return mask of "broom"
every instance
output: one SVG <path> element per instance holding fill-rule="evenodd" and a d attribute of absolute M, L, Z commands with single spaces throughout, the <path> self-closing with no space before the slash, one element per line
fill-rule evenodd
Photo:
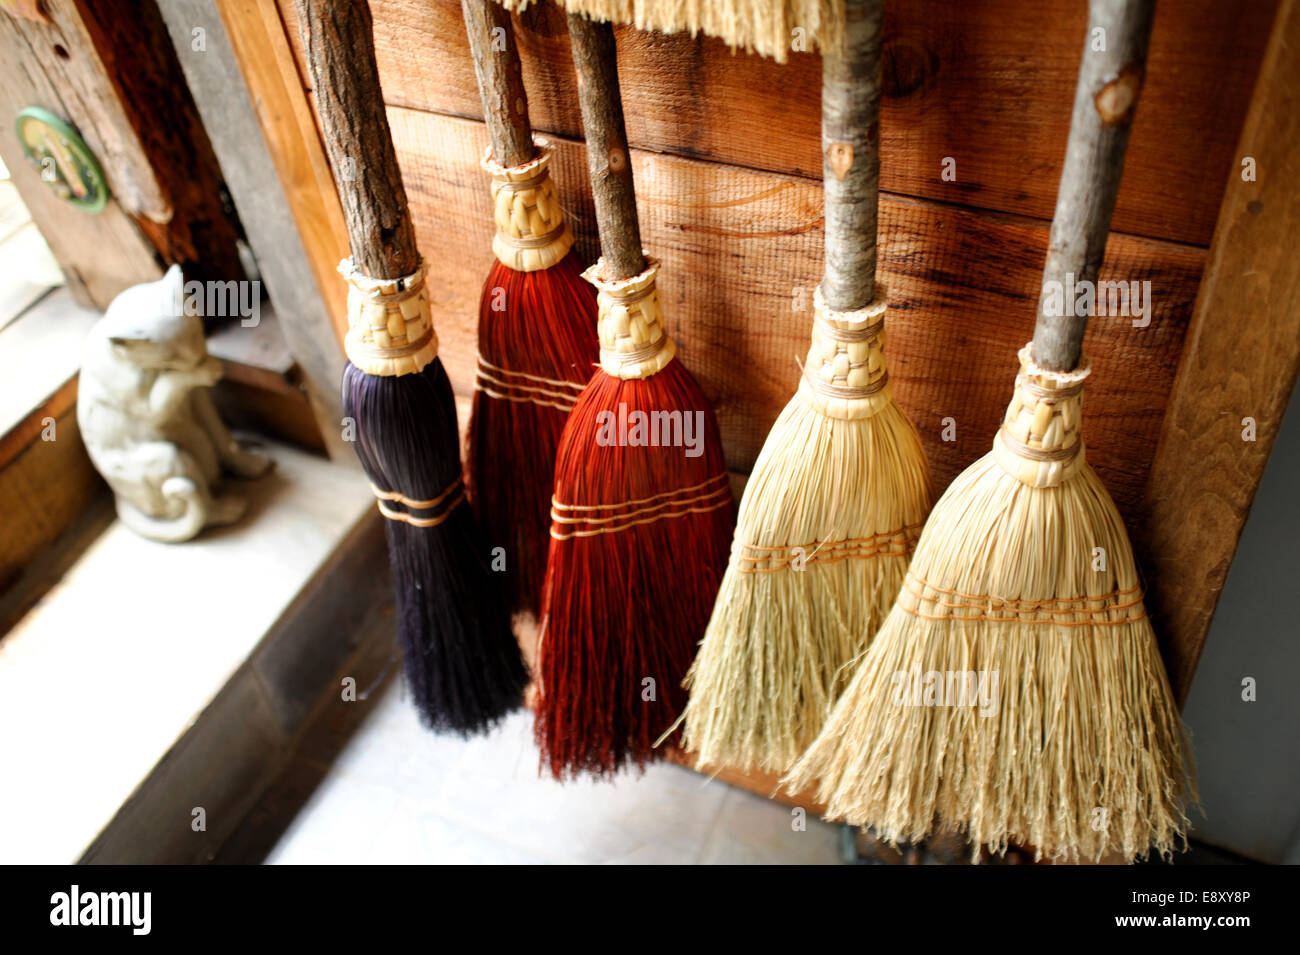
<path fill-rule="evenodd" d="M 681 683 L 705 626 L 724 567 L 735 512 L 715 418 L 696 381 L 675 357 L 676 345 L 665 332 L 656 280 L 659 263 L 643 255 L 610 26 L 570 15 L 569 23 L 602 256 L 584 275 L 598 288 L 600 365 L 565 424 L 557 455 L 550 545 L 538 655 L 539 681 L 536 732 L 544 763 L 560 779 L 583 772 L 609 776 L 631 762 L 641 767 L 654 756 L 653 741 L 670 727 L 686 702 Z"/>
<path fill-rule="evenodd" d="M 812 344 L 799 388 L 774 425 L 760 453 L 742 499 L 730 560 L 703 643 L 688 677 L 691 694 L 685 716 L 684 748 L 698 752 L 699 764 L 783 772 L 813 740 L 842 685 L 838 674 L 878 629 L 901 586 L 911 553 L 931 501 L 928 467 L 917 432 L 893 400 L 883 357 L 886 292 L 875 282 L 882 0 L 847 0 L 844 50 L 823 55 L 823 140 L 826 218 L 826 273 L 815 294 Z"/>
<path fill-rule="evenodd" d="M 1087 315 L 1056 314 L 1053 293 L 1069 280 L 1093 282 L 1099 272 L 1141 79 L 1153 12 L 1152 0 L 1091 0 L 1089 35 L 1107 37 L 1105 52 L 1085 47 L 1033 341 L 1021 351 L 1015 393 L 992 451 L 959 475 L 938 502 L 922 533 L 902 591 L 818 738 L 784 779 L 795 788 L 818 783 L 830 816 L 870 827 L 889 842 L 921 838 L 936 828 L 959 829 L 975 844 L 1002 853 L 1011 842 L 1033 845 L 1039 857 L 1069 862 L 1118 852 L 1127 860 L 1171 852 L 1186 830 L 1185 799 L 1191 792 L 1182 727 L 1143 602 L 1132 550 L 1116 507 L 1086 459 L 1080 430 L 1082 383 L 1091 370 L 1080 349 Z"/>
<path fill-rule="evenodd" d="M 468 732 L 482 729 L 521 703 L 528 674 L 488 568 L 486 546 L 464 500 L 456 413 L 451 386 L 440 362 L 425 282 L 426 266 L 419 253 L 384 108 L 373 48 L 371 14 L 364 0 L 298 0 L 298 16 L 314 84 L 324 141 L 344 210 L 352 256 L 339 266 L 350 285 L 343 393 L 344 414 L 354 422 L 357 452 L 385 518 L 395 592 L 399 636 L 409 686 L 422 718 L 431 728 Z"/>
<path fill-rule="evenodd" d="M 700 33 L 720 38 L 730 45 L 771 57 L 778 63 L 785 63 L 790 49 L 812 50 L 817 43 L 823 51 L 840 49 L 843 27 L 842 0 L 556 0 L 569 12 L 604 21 L 634 25 L 638 29 L 670 33 L 686 31 L 693 37 Z M 522 10 L 535 0 L 501 0 L 508 9 Z"/>
<path fill-rule="evenodd" d="M 534 141 L 529 124 L 520 63 L 509 15 L 492 0 L 461 0 L 491 144 L 482 166 L 491 175 L 497 228 L 492 247 L 496 256 L 483 287 L 479 312 L 477 377 L 468 436 L 467 495 L 490 543 L 504 547 L 507 596 L 510 608 L 538 613 L 549 538 L 549 508 L 556 452 L 563 424 L 598 360 L 595 290 L 581 278 L 583 269 L 548 171 L 554 149 L 541 140 Z"/>

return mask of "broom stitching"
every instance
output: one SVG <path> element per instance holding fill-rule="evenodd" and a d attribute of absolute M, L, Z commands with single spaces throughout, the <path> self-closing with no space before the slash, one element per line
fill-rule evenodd
<path fill-rule="evenodd" d="M 1103 595 L 1072 598 L 1048 598 L 1041 601 L 1033 602 L 1034 606 L 1055 601 L 1068 600 L 1087 601 L 1108 599 L 1113 596 L 1125 596 L 1137 592 L 1141 589 L 1138 585 L 1131 588 L 1117 589 Z M 929 583 L 918 577 L 917 578 L 909 569 L 908 576 L 923 584 L 931 590 L 947 595 L 982 601 L 987 599 L 988 595 L 967 594 L 961 591 L 945 589 Z M 992 598 L 1007 602 L 1023 602 L 1018 598 Z"/>
<path fill-rule="evenodd" d="M 1053 619 L 1033 619 L 1016 616 L 1006 617 L 998 617 L 987 614 L 968 615 L 948 614 L 927 614 L 899 603 L 898 607 L 905 613 L 921 619 L 941 621 L 979 621 L 991 623 L 1009 623 L 1028 626 L 1079 627 L 1114 627 L 1139 622 L 1147 618 L 1145 608 L 1139 615 L 1112 620 L 1063 621 Z"/>
<path fill-rule="evenodd" d="M 669 512 L 630 522 L 616 527 L 600 528 L 589 531 L 573 531 L 566 534 L 557 532 L 553 527 L 551 533 L 552 538 L 562 541 L 574 538 L 583 538 L 606 534 L 617 533 L 634 527 L 667 519 L 712 512 L 730 504 L 731 498 L 727 497 L 707 507 L 690 508 L 678 511 Z"/>
<path fill-rule="evenodd" d="M 1056 462 L 1072 460 L 1083 447 L 1082 439 L 1068 446 L 1051 449 L 1035 447 L 1020 441 L 1011 435 L 1004 424 L 1000 430 L 1002 441 L 1018 456 L 1037 462 Z M 1040 436 L 1038 440 L 1044 440 Z"/>
<path fill-rule="evenodd" d="M 537 375 L 503 368 L 495 365 L 485 359 L 479 352 L 476 356 L 478 364 L 489 369 L 495 373 L 524 378 L 557 387 L 565 387 L 574 389 L 579 395 L 586 387 L 587 381 L 578 382 L 547 378 Z"/>
<path fill-rule="evenodd" d="M 459 475 L 447 489 L 434 498 L 425 500 L 411 498 L 398 492 L 382 490 L 372 483 L 370 485 L 371 491 L 377 499 L 399 503 L 405 506 L 418 509 L 429 509 L 435 507 L 453 493 L 462 482 Z"/>
<path fill-rule="evenodd" d="M 558 226 L 545 233 L 517 237 L 499 230 L 496 237 L 504 244 L 516 249 L 538 249 L 546 247 L 564 236 L 568 230 L 567 223 L 563 222 Z"/>
<path fill-rule="evenodd" d="M 805 370 L 804 376 L 813 390 L 825 397 L 849 399 L 870 397 L 880 392 L 889 381 L 889 375 L 887 370 L 882 373 L 880 377 L 862 387 L 843 386 L 814 377 Z"/>
<path fill-rule="evenodd" d="M 874 535 L 855 538 L 845 538 L 834 541 L 822 541 L 814 540 L 802 545 L 765 545 L 745 543 L 739 546 L 752 550 L 780 551 L 802 546 L 820 548 L 827 547 L 836 547 L 846 544 L 853 544 L 861 542 L 870 542 L 885 539 L 890 539 L 912 531 L 917 531 L 924 526 L 924 521 L 907 525 L 898 530 L 887 532 L 881 532 Z"/>
<path fill-rule="evenodd" d="M 698 484 L 663 492 L 648 497 L 612 504 L 580 505 L 566 505 L 552 497 L 552 507 L 570 511 L 585 510 L 605 510 L 619 507 L 640 505 L 679 494 L 683 494 L 696 491 L 716 482 L 727 479 L 727 472 L 722 472 Z"/>
<path fill-rule="evenodd" d="M 501 400 L 517 404 L 531 404 L 539 407 L 543 407 L 566 413 L 571 412 L 576 402 L 570 403 L 563 403 L 547 401 L 538 398 L 527 396 L 515 396 L 499 392 L 477 385 L 475 389 L 490 398 L 497 400 Z"/>
<path fill-rule="evenodd" d="M 482 382 L 523 393 L 532 393 L 546 397 L 555 398 L 568 403 L 568 407 L 572 406 L 580 396 L 551 391 L 537 386 L 526 385 L 505 381 L 497 378 L 480 370 L 477 374 L 476 383 L 476 389 L 490 393 L 488 388 L 483 387 Z M 520 400 L 534 400 L 530 395 L 525 394 Z M 497 394 L 493 397 L 502 397 Z"/>
<path fill-rule="evenodd" d="M 723 494 L 729 495 L 730 491 L 728 487 L 721 487 L 715 490 L 692 497 L 661 502 L 642 508 L 632 510 L 627 513 L 598 518 L 590 517 L 567 517 L 552 511 L 552 519 L 555 523 L 568 524 L 607 524 L 628 518 L 641 516 L 662 509 L 681 505 L 701 503 Z"/>
<path fill-rule="evenodd" d="M 444 512 L 429 518 L 419 518 L 404 512 L 394 511 L 387 507 L 383 501 L 376 501 L 378 510 L 387 519 L 406 523 L 416 527 L 425 528 L 435 527 L 445 522 L 465 499 L 465 492 L 464 487 Z"/>
<path fill-rule="evenodd" d="M 1104 598 L 1052 598 L 1048 600 L 1033 602 L 1026 602 L 1026 606 L 1010 606 L 1018 601 L 991 597 L 979 602 L 949 602 L 926 596 L 924 590 L 918 592 L 913 585 L 917 580 L 909 575 L 904 582 L 908 592 L 921 601 L 941 607 L 963 610 L 985 610 L 989 613 L 1001 610 L 1013 613 L 1033 613 L 1058 615 L 1081 614 L 1101 615 L 1143 604 L 1143 598 L 1141 594 L 1132 600 L 1126 602 L 1096 607 L 1084 607 L 1040 609 L 1042 604 L 1054 602 L 1065 602 L 1101 599 L 1110 599 L 1110 595 Z"/>

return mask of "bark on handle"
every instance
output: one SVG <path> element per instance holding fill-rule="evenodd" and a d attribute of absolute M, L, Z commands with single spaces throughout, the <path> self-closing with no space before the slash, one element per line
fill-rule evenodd
<path fill-rule="evenodd" d="M 1031 354 L 1037 365 L 1056 371 L 1072 371 L 1078 363 L 1088 316 L 1075 314 L 1074 301 L 1067 301 L 1061 291 L 1069 287 L 1068 276 L 1075 282 L 1095 282 L 1104 256 L 1110 221 L 1121 180 L 1126 147 L 1143 80 L 1155 0 L 1090 0 L 1088 30 L 1078 81 L 1065 160 L 1051 230 Z M 1054 314 L 1063 300 L 1063 314 Z"/>
<path fill-rule="evenodd" d="M 519 166 L 531 160 L 535 154 L 519 55 L 509 13 L 493 0 L 462 0 L 462 8 L 485 120 L 489 133 L 495 161 L 505 167 Z"/>
<path fill-rule="evenodd" d="M 821 287 L 827 306 L 840 312 L 864 308 L 873 299 L 877 256 L 877 215 L 879 172 L 879 126 L 881 87 L 881 38 L 883 22 L 883 0 L 846 0 L 843 50 L 823 53 L 822 136 L 825 212 L 825 266 Z"/>
<path fill-rule="evenodd" d="M 391 279 L 410 274 L 418 268 L 420 259 L 403 184 L 391 137 L 374 54 L 371 14 L 366 0 L 297 0 L 296 6 L 302 39 L 314 86 L 325 145 L 344 212 L 354 264 L 372 278 Z"/>
<path fill-rule="evenodd" d="M 635 201 L 635 193 L 619 88 L 613 30 L 608 23 L 593 21 L 571 13 L 568 19 L 592 190 L 604 267 L 603 279 L 616 280 L 632 277 L 642 272 L 645 267 Z"/>

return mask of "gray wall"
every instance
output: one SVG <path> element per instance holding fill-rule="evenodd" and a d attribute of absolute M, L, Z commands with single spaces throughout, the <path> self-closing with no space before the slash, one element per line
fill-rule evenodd
<path fill-rule="evenodd" d="M 1184 712 L 1198 763 L 1202 812 L 1194 816 L 1197 838 L 1256 860 L 1300 864 L 1300 620 L 1300 464 L 1300 387 L 1294 394 L 1246 524 L 1220 600 Z M 1242 679 L 1255 678 L 1257 702 L 1242 701 Z"/>

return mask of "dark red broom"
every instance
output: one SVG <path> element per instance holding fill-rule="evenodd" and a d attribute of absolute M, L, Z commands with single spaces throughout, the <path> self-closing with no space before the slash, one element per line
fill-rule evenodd
<path fill-rule="evenodd" d="M 716 420 L 698 384 L 675 356 L 675 344 L 664 330 L 655 282 L 659 264 L 643 255 L 610 25 L 571 15 L 569 25 L 603 258 L 585 274 L 599 290 L 600 365 L 568 419 L 558 448 L 549 553 L 538 659 L 540 686 L 535 729 L 544 762 L 558 779 L 584 772 L 609 776 L 630 762 L 641 766 L 655 755 L 654 742 L 672 726 L 687 700 L 681 684 L 705 628 L 728 555 L 735 513 Z"/>
<path fill-rule="evenodd" d="M 488 563 L 486 544 L 464 499 L 454 394 L 440 360 L 424 280 L 427 268 L 419 253 L 386 117 L 373 49 L 371 16 L 366 0 L 298 0 L 297 11 L 316 93 L 323 135 L 344 211 L 353 256 L 339 267 L 350 283 L 343 392 L 344 413 L 355 422 L 357 452 L 385 517 L 396 599 L 399 634 L 408 682 L 422 718 L 430 727 L 466 733 L 484 728 L 521 703 L 528 676 Z"/>
<path fill-rule="evenodd" d="M 572 247 L 573 240 L 548 171 L 554 148 L 532 137 L 520 63 L 509 14 L 492 0 L 461 0 L 491 145 L 482 165 L 491 174 L 497 231 L 492 244 L 496 257 L 483 288 L 479 312 L 477 378 L 469 429 L 467 480 L 470 502 L 492 546 L 505 548 L 505 580 L 511 609 L 538 613 L 549 541 L 549 509 L 557 446 L 566 419 L 598 361 L 595 290 L 581 278 L 584 265 Z"/>

